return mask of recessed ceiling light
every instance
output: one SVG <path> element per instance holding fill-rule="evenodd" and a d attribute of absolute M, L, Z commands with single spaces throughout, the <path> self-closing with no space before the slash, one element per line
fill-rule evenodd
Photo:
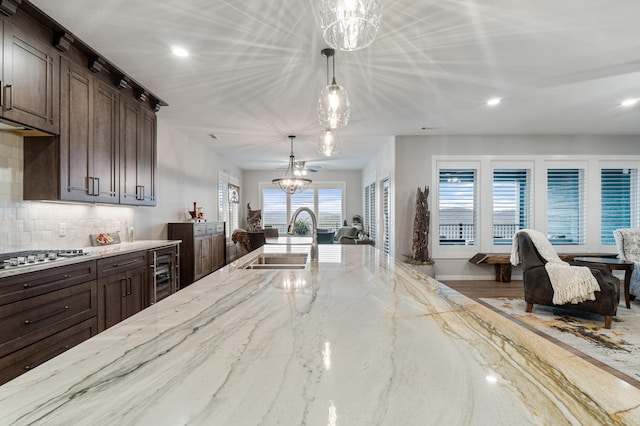
<path fill-rule="evenodd" d="M 502 98 L 498 97 L 496 97 L 488 100 L 487 100 L 486 104 L 489 106 L 495 106 L 501 103 L 502 102 Z"/>
<path fill-rule="evenodd" d="M 181 47 L 177 46 L 172 46 L 171 49 L 172 53 L 177 56 L 180 57 L 187 57 L 189 56 L 189 52 L 185 49 Z"/>
<path fill-rule="evenodd" d="M 624 107 L 629 107 L 633 106 L 637 104 L 638 100 L 637 98 L 633 98 L 631 99 L 627 99 L 621 102 L 620 105 Z"/>

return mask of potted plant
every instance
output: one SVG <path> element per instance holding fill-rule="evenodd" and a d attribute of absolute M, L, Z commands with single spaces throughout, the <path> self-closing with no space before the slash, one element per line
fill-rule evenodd
<path fill-rule="evenodd" d="M 429 194 L 429 187 L 426 185 L 424 191 L 418 186 L 416 196 L 416 204 L 413 227 L 412 250 L 411 255 L 405 255 L 405 262 L 415 266 L 426 265 L 419 268 L 426 274 L 433 277 L 435 276 L 433 265 L 434 261 L 429 255 L 429 250 L 428 246 L 429 242 L 430 214 L 428 207 L 428 203 L 427 199 Z"/>
<path fill-rule="evenodd" d="M 296 219 L 294 226 L 294 230 L 296 235 L 304 236 L 308 235 L 311 230 L 311 225 L 307 219 L 298 219 L 297 221 Z"/>

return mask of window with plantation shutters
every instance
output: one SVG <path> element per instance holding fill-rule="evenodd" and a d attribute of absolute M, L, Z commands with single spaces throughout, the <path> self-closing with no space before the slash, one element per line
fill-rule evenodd
<path fill-rule="evenodd" d="M 475 245 L 478 238 L 478 224 L 477 179 L 477 169 L 473 168 L 466 169 L 462 168 L 440 168 L 439 172 L 438 193 L 438 228 L 440 245 Z"/>
<path fill-rule="evenodd" d="M 227 183 L 224 181 L 220 180 L 218 188 L 218 218 L 221 219 L 225 217 L 226 215 L 225 203 L 224 200 L 226 199 L 226 195 Z"/>
<path fill-rule="evenodd" d="M 469 258 L 475 253 L 508 253 L 514 233 L 521 229 L 535 229 L 545 234 L 558 253 L 609 253 L 616 250 L 613 231 L 622 228 L 640 228 L 640 155 L 575 155 L 459 155 L 433 155 L 431 180 L 437 190 L 433 192 L 433 200 L 431 239 L 433 256 L 444 258 Z"/>
<path fill-rule="evenodd" d="M 229 238 L 234 230 L 240 228 L 239 215 L 240 217 L 239 200 L 239 196 L 240 188 L 237 184 L 237 179 L 223 172 L 219 172 L 218 195 L 218 220 L 226 222 L 226 237 Z"/>
<path fill-rule="evenodd" d="M 390 219 L 389 192 L 389 180 L 385 179 L 382 183 L 383 212 L 383 223 L 384 227 L 383 244 L 383 249 L 384 253 L 389 254 L 390 236 Z"/>
<path fill-rule="evenodd" d="M 638 219 L 639 213 L 640 191 L 638 179 L 638 169 L 634 168 L 603 168 L 600 173 L 601 195 L 601 244 L 606 245 L 614 245 L 615 241 L 613 235 L 613 231 L 620 228 L 630 228 L 639 226 Z"/>
<path fill-rule="evenodd" d="M 290 195 L 291 213 L 295 212 L 298 208 L 302 207 L 306 207 L 310 209 L 316 213 L 315 206 L 315 193 L 314 189 L 306 189 L 306 190 Z"/>
<path fill-rule="evenodd" d="M 511 245 L 514 233 L 521 229 L 531 228 L 532 205 L 531 198 L 531 169 L 501 169 L 495 168 L 493 172 L 493 223 L 492 231 L 493 245 Z"/>
<path fill-rule="evenodd" d="M 367 233 L 370 239 L 375 241 L 376 231 L 375 191 L 375 181 L 364 187 L 364 216 L 364 229 Z"/>
<path fill-rule="evenodd" d="M 279 189 L 269 189 L 271 188 L 262 190 L 262 215 L 263 227 L 270 226 L 277 228 L 282 232 L 286 232 L 286 228 L 288 223 L 287 198 L 287 194 Z"/>
<path fill-rule="evenodd" d="M 290 194 L 276 188 L 272 188 L 272 183 L 261 183 L 263 227 L 269 226 L 277 229 L 282 233 L 287 231 L 289 220 L 298 207 L 307 207 L 313 211 L 318 221 L 318 228 L 336 230 L 341 226 L 344 216 L 344 183 L 333 183 L 313 184 L 307 190 Z M 298 218 L 310 220 L 308 215 L 303 212 Z"/>
<path fill-rule="evenodd" d="M 317 190 L 318 206 L 317 212 L 319 227 L 321 229 L 326 225 L 329 229 L 340 228 L 342 221 L 342 189 L 338 188 L 320 188 Z"/>
<path fill-rule="evenodd" d="M 547 173 L 547 237 L 552 244 L 559 245 L 574 245 L 585 244 L 585 196 L 584 168 L 548 168 Z"/>
<path fill-rule="evenodd" d="M 228 188 L 228 194 L 227 198 L 228 208 L 228 217 L 226 229 L 227 236 L 230 236 L 234 230 L 240 228 L 239 221 L 239 194 L 240 188 L 237 186 L 229 183 Z"/>

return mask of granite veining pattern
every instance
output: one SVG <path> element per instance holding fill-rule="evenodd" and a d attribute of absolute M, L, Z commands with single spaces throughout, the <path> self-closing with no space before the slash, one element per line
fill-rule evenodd
<path fill-rule="evenodd" d="M 640 390 L 589 364 L 483 306 L 367 246 L 321 245 L 319 264 L 308 264 L 304 270 L 247 270 L 236 268 L 248 260 L 242 258 L 29 372 L 0 387 L 0 411 L 3 425 L 39 424 L 242 425 L 359 425 L 640 424 Z M 266 246 L 246 256 L 267 252 L 305 251 L 305 246 Z"/>

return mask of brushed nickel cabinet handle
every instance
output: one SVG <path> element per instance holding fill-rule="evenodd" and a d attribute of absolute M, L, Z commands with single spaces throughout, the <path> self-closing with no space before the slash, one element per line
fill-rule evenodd
<path fill-rule="evenodd" d="M 28 319 L 24 321 L 24 325 L 29 325 L 43 320 L 60 314 L 65 312 L 70 309 L 70 305 L 67 305 L 62 308 L 34 319 Z"/>
<path fill-rule="evenodd" d="M 133 260 L 127 261 L 126 262 L 116 263 L 113 264 L 112 267 L 116 268 L 118 267 L 125 266 L 137 263 L 140 261 L 136 259 Z"/>
<path fill-rule="evenodd" d="M 56 353 L 46 360 L 51 359 L 61 354 L 70 349 L 70 347 L 69 345 L 65 345 L 59 349 Z M 28 371 L 41 364 L 36 364 L 34 365 L 25 365 L 24 368 L 25 371 Z"/>
<path fill-rule="evenodd" d="M 7 85 L 5 88 L 7 89 L 9 93 L 8 98 L 9 98 L 8 105 L 6 109 L 8 111 L 13 109 L 13 86 L 11 85 Z M 5 94 L 5 98 L 7 97 Z"/>
<path fill-rule="evenodd" d="M 69 278 L 69 274 L 65 274 L 60 277 L 60 278 L 53 280 L 48 281 L 37 284 L 27 283 L 23 284 L 23 288 L 26 289 L 40 286 L 45 285 L 57 283 L 65 280 Z"/>

